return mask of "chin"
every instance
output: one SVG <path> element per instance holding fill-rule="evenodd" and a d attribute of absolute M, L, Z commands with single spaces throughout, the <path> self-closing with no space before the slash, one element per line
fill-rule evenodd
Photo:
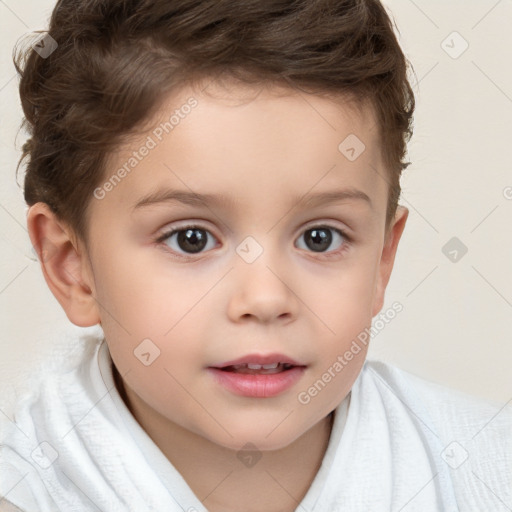
<path fill-rule="evenodd" d="M 224 447 L 238 452 L 243 449 L 265 451 L 274 451 L 286 448 L 302 435 L 306 431 L 296 430 L 296 424 L 293 432 L 282 425 L 276 428 L 278 424 L 274 422 L 268 426 L 260 421 L 258 424 L 251 425 L 251 428 L 244 428 L 236 429 L 232 427 L 227 429 L 233 437 L 226 436 L 222 439 L 209 438 L 209 440 Z M 281 433 L 276 431 L 281 429 Z"/>

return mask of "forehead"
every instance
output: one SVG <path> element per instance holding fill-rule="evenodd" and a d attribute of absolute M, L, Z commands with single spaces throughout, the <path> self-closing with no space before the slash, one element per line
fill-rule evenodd
<path fill-rule="evenodd" d="M 152 123 L 154 125 L 168 121 L 170 112 L 183 106 L 188 99 L 195 98 L 199 106 L 193 110 L 195 121 L 193 131 L 205 140 L 229 135 L 234 143 L 250 146 L 262 141 L 268 145 L 272 139 L 275 145 L 283 144 L 308 137 L 313 141 L 320 137 L 328 138 L 328 131 L 335 140 L 347 132 L 356 134 L 363 139 L 371 151 L 377 148 L 378 129 L 372 106 L 367 102 L 358 101 L 353 94 L 339 95 L 320 93 L 312 94 L 281 85 L 247 85 L 233 80 L 225 82 L 202 82 L 190 85 L 169 96 L 162 104 Z M 247 135 L 259 136 L 259 139 L 248 138 Z M 315 150 L 311 144 L 304 149 Z M 179 131 L 186 133 L 186 126 Z M 216 129 L 212 131 L 212 124 L 216 124 Z"/>
<path fill-rule="evenodd" d="M 166 187 L 197 193 L 213 194 L 218 193 L 249 208 L 256 197 L 282 200 L 287 194 L 294 198 L 306 196 L 309 190 L 318 192 L 345 185 L 360 189 L 368 195 L 386 193 L 385 180 L 376 178 L 383 173 L 377 124 L 372 109 L 367 105 L 355 103 L 344 97 L 327 97 L 309 94 L 281 86 L 270 87 L 211 82 L 207 84 L 186 86 L 168 96 L 145 127 L 145 131 L 132 138 L 111 155 L 105 180 L 123 166 L 128 171 L 107 199 L 131 208 L 143 198 Z M 142 159 L 133 155 L 149 143 L 151 148 Z"/>

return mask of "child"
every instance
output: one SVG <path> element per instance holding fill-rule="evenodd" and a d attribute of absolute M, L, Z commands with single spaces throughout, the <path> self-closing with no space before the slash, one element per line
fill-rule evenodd
<path fill-rule="evenodd" d="M 47 35 L 18 59 L 21 98 L 31 137 L 23 149 L 28 162 L 25 184 L 30 239 L 39 256 L 45 280 L 73 324 L 100 330 L 69 341 L 72 349 L 41 370 L 37 386 L 20 398 L 11 420 L 3 417 L 0 475 L 0 510 L 49 511 L 147 511 L 276 512 L 509 510 L 512 506 L 512 412 L 434 385 L 383 363 L 367 361 L 368 329 L 377 314 L 388 321 L 402 311 L 398 301 L 383 312 L 385 291 L 409 211 L 398 204 L 401 173 L 414 110 L 414 96 L 407 79 L 407 64 L 386 11 L 377 0 L 242 1 L 224 0 L 58 0 Z"/>

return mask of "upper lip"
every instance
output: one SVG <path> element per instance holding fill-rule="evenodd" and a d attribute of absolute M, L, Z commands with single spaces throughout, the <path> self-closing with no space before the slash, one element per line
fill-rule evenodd
<path fill-rule="evenodd" d="M 275 363 L 284 363 L 289 364 L 295 366 L 306 366 L 285 355 L 277 353 L 272 353 L 270 354 L 252 354 L 246 355 L 236 359 L 218 364 L 213 365 L 210 367 L 217 368 L 223 368 L 225 367 L 243 364 L 252 364 L 265 365 Z"/>

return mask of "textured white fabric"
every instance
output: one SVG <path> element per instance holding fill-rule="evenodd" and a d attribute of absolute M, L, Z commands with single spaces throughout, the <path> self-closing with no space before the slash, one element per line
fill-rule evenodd
<path fill-rule="evenodd" d="M 512 407 L 492 405 L 420 379 L 384 363 L 367 360 L 349 395 L 336 410 L 333 428 L 323 463 L 306 495 L 296 510 L 302 512 L 366 511 L 376 512 L 483 511 L 512 511 Z M 123 512 L 167 511 L 207 512 L 180 475 L 131 415 L 115 388 L 107 345 L 99 338 L 82 336 L 71 353 L 60 355 L 61 366 L 41 367 L 40 380 L 20 398 L 14 411 L 15 423 L 4 417 L 0 420 L 0 495 L 25 512 L 88 511 Z"/>

